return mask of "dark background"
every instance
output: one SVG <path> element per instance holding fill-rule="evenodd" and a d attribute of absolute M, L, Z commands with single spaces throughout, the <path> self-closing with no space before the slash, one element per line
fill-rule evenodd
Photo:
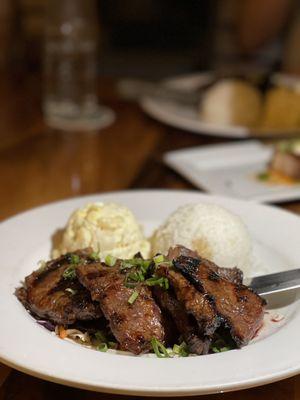
<path fill-rule="evenodd" d="M 120 0 L 98 0 L 97 4 L 98 8 L 101 46 L 99 67 L 102 74 L 118 75 L 131 74 L 157 76 L 184 71 L 189 71 L 210 68 L 212 60 L 212 35 L 215 17 L 216 1 L 182 0 Z M 2 49 L 2 65 L 10 62 L 16 67 L 16 60 L 22 60 L 23 67 L 32 70 L 39 70 L 41 65 L 41 55 L 44 20 L 44 2 L 40 0 L 0 0 L 0 45 Z"/>
<path fill-rule="evenodd" d="M 157 78 L 207 69 L 238 68 L 242 65 L 248 68 L 253 66 L 268 70 L 281 69 L 285 57 L 291 65 L 282 68 L 290 72 L 300 72 L 298 52 L 300 39 L 300 13 L 299 0 L 174 0 L 97 0 L 100 48 L 99 59 L 99 74 L 114 77 L 133 75 L 138 77 Z M 47 0 L 0 0 L 0 67 L 23 74 L 41 71 L 43 35 L 44 29 L 44 8 Z M 289 56 L 284 53 L 283 46 L 285 39 L 294 28 L 294 35 L 287 47 Z"/>

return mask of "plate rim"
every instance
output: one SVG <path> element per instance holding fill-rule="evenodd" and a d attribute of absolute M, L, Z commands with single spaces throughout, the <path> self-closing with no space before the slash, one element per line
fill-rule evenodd
<path fill-rule="evenodd" d="M 226 393 L 249 389 L 277 382 L 284 380 L 297 375 L 300 373 L 300 366 L 282 373 L 273 374 L 266 377 L 262 377 L 240 383 L 223 385 L 221 390 L 217 390 L 216 387 L 199 391 L 199 387 L 192 387 L 189 389 L 176 388 L 176 391 L 170 390 L 169 387 L 160 387 L 156 389 L 153 386 L 141 389 L 125 389 L 120 386 L 104 385 L 99 386 L 89 383 L 81 383 L 75 380 L 59 378 L 46 373 L 42 373 L 36 370 L 26 368 L 17 363 L 8 361 L 0 356 L 0 362 L 5 365 L 20 372 L 24 373 L 30 376 L 51 382 L 75 388 L 108 394 L 126 395 L 150 397 L 157 396 L 166 397 L 199 396 L 213 394 Z"/>

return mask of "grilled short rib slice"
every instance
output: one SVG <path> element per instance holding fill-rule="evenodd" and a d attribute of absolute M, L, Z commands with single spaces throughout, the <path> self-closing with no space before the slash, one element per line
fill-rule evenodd
<path fill-rule="evenodd" d="M 180 272 L 199 292 L 209 297 L 217 315 L 220 320 L 222 325 L 230 329 L 231 335 L 238 347 L 245 345 L 254 337 L 257 331 L 261 326 L 263 321 L 265 301 L 258 295 L 241 283 L 235 283 L 235 280 L 230 280 L 214 263 L 200 257 L 191 257 L 182 255 L 172 261 L 176 271 Z"/>
<path fill-rule="evenodd" d="M 236 284 L 242 284 L 243 280 L 243 272 L 236 267 L 232 268 L 224 268 L 220 267 L 213 263 L 210 263 L 210 268 L 219 275 L 224 278 Z M 194 258 L 200 258 L 197 252 L 180 245 L 178 245 L 170 248 L 167 257 L 169 260 L 173 260 L 179 258 L 177 257 L 184 256 Z"/>
<path fill-rule="evenodd" d="M 155 298 L 162 310 L 168 313 L 173 321 L 174 321 L 179 334 L 188 346 L 190 352 L 198 355 L 207 354 L 209 350 L 210 342 L 209 338 L 200 338 L 198 332 L 196 321 L 192 321 L 181 303 L 178 301 L 173 293 L 157 287 L 153 290 Z"/>
<path fill-rule="evenodd" d="M 166 264 L 161 264 L 156 271 L 157 275 L 167 278 L 174 292 L 177 299 L 182 305 L 188 315 L 192 316 L 196 321 L 198 326 L 198 330 L 203 337 L 208 337 L 213 334 L 220 324 L 220 319 L 216 313 L 214 308 L 214 304 L 211 298 L 205 293 L 200 292 L 195 286 L 178 271 L 173 268 L 171 268 Z"/>
<path fill-rule="evenodd" d="M 93 300 L 98 301 L 105 317 L 109 322 L 110 327 L 113 334 L 119 343 L 122 350 L 126 350 L 135 354 L 139 354 L 148 352 L 152 349 L 151 340 L 153 337 L 164 343 L 165 335 L 161 311 L 153 299 L 150 289 L 144 285 L 140 285 L 135 289 L 130 288 L 124 285 L 124 281 L 125 275 L 120 272 L 118 263 L 113 267 L 108 267 L 104 265 L 92 264 L 78 267 L 76 271 L 79 280 L 90 292 Z M 131 305 L 128 301 L 135 290 L 140 294 Z"/>
<path fill-rule="evenodd" d="M 82 262 L 91 262 L 89 255 L 92 251 L 90 248 L 65 255 L 46 263 L 45 267 L 41 270 L 35 271 L 25 278 L 25 286 L 17 289 L 16 294 L 18 298 L 26 308 L 29 311 L 36 317 L 48 319 L 55 323 L 66 325 L 72 324 L 79 320 L 90 320 L 99 318 L 103 315 L 101 309 L 98 303 L 92 301 L 89 291 L 79 283 L 78 279 L 64 279 L 64 273 L 69 266 L 73 255 L 78 256 Z"/>

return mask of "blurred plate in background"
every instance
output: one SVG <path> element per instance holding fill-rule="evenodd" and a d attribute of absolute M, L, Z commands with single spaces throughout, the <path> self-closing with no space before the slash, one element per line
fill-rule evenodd
<path fill-rule="evenodd" d="M 145 112 L 155 119 L 161 122 L 174 127 L 199 134 L 205 134 L 211 136 L 234 138 L 265 137 L 288 137 L 300 135 L 300 128 L 281 130 L 263 130 L 251 128 L 244 126 L 230 125 L 232 126 L 208 123 L 201 120 L 200 111 L 197 107 L 188 106 L 178 102 L 162 99 L 155 97 L 143 97 L 140 101 L 140 105 Z M 165 80 L 163 83 L 172 88 L 189 92 L 194 91 L 211 82 L 214 75 L 212 72 L 207 72 L 203 73 L 191 74 Z"/>
<path fill-rule="evenodd" d="M 265 171 L 273 153 L 272 147 L 264 145 L 258 141 L 248 141 L 246 142 L 237 142 L 226 144 L 215 145 L 196 147 L 188 149 L 169 152 L 165 154 L 164 159 L 165 163 L 189 180 L 196 186 L 207 191 L 215 194 L 257 201 L 258 202 L 279 202 L 300 199 L 300 184 L 272 184 L 258 179 L 257 176 Z"/>

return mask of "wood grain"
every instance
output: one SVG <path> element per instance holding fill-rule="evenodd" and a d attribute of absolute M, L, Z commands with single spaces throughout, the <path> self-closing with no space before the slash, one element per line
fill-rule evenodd
<path fill-rule="evenodd" d="M 38 205 L 52 201 L 83 194 L 135 188 L 156 188 L 195 189 L 192 185 L 162 163 L 162 154 L 168 150 L 217 143 L 223 140 L 196 135 L 166 127 L 143 114 L 135 104 L 124 102 L 117 98 L 111 79 L 100 82 L 100 92 L 103 102 L 113 108 L 117 115 L 116 123 L 103 131 L 90 133 L 66 133 L 49 130 L 44 124 L 40 109 L 40 86 L 38 77 L 33 77 L 23 81 L 0 80 L 0 185 L 1 189 L 0 204 L 0 219 L 4 219 L 16 213 Z M 62 399 L 111 400 L 123 397 L 90 392 L 71 388 L 47 382 L 13 370 L 0 388 L 0 400 L 32 400 Z M 286 380 L 257 388 L 226 394 L 200 397 L 201 399 L 244 400 L 295 400 L 300 398 L 300 375 Z M 300 213 L 300 202 L 294 202 L 281 206 L 294 212 Z M 0 382 L 4 380 L 10 369 L 0 366 Z"/>

